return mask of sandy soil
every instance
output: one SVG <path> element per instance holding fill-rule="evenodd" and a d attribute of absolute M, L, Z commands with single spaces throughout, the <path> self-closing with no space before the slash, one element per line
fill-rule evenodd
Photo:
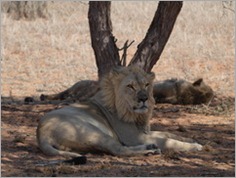
<path fill-rule="evenodd" d="M 39 165 L 54 160 L 63 159 L 59 157 L 47 157 L 38 149 L 35 136 L 38 121 L 46 112 L 63 106 L 62 103 L 55 104 L 37 102 L 40 94 L 53 94 L 64 90 L 79 81 L 84 79 L 97 80 L 97 70 L 91 45 L 87 18 L 88 4 L 83 2 L 54 2 L 49 3 L 49 11 L 52 16 L 48 19 L 38 19 L 34 21 L 21 20 L 17 21 L 8 18 L 6 14 L 1 14 L 1 28 L 2 32 L 1 53 L 1 168 L 2 176 L 111 176 L 228 176 L 235 176 L 235 88 L 234 67 L 235 59 L 235 35 L 234 31 L 235 7 L 232 2 L 185 2 L 177 21 L 174 29 L 160 59 L 152 70 L 156 73 L 156 81 L 176 77 L 191 81 L 198 77 L 203 77 L 204 81 L 214 89 L 216 95 L 210 106 L 186 106 L 162 104 L 156 105 L 151 122 L 153 130 L 163 130 L 194 139 L 205 146 L 203 151 L 192 153 L 168 152 L 158 155 L 125 158 L 106 155 L 99 155 L 87 154 L 87 165 L 61 165 L 41 166 Z M 117 44 L 120 49 L 126 40 L 135 40 L 134 44 L 128 49 L 128 60 L 132 58 L 139 44 L 145 35 L 157 6 L 157 2 L 151 1 L 141 2 L 112 2 L 112 19 L 115 36 L 118 40 Z M 25 96 L 33 96 L 36 102 L 27 105 L 23 102 Z"/>
<path fill-rule="evenodd" d="M 160 155 L 152 155 L 126 158 L 107 155 L 103 155 L 87 154 L 87 164 L 83 165 L 68 165 L 64 164 L 52 165 L 39 165 L 43 163 L 47 163 L 51 160 L 59 160 L 64 158 L 58 157 L 50 157 L 46 156 L 38 149 L 35 137 L 35 132 L 38 120 L 42 117 L 44 113 L 63 106 L 62 104 L 43 104 L 38 103 L 24 104 L 21 102 L 13 102 L 9 104 L 2 104 L 2 155 L 1 159 L 2 165 L 2 176 L 96 176 L 189 176 L 235 176 L 235 143 L 234 112 L 234 98 L 215 98 L 209 106 L 185 106 L 165 104 L 160 104 L 156 105 L 151 122 L 151 126 L 152 130 L 163 130 L 194 139 L 204 145 L 204 150 L 199 152 L 189 153 L 174 152 L 172 151 L 165 152 Z"/>

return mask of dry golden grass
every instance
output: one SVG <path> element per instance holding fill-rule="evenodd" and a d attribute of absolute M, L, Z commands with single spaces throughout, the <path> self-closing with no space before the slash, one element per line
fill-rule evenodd
<path fill-rule="evenodd" d="M 205 145 L 202 153 L 194 153 L 182 154 L 170 151 L 159 155 L 144 157 L 120 158 L 107 155 L 89 155 L 87 165 L 79 166 L 58 165 L 53 167 L 36 167 L 37 164 L 53 159 L 43 155 L 38 148 L 35 138 L 37 123 L 44 113 L 62 106 L 54 105 L 29 105 L 15 104 L 2 106 L 2 176 L 11 176 L 33 177 L 38 176 L 111 176 L 157 176 L 231 176 L 235 174 L 234 121 L 233 102 L 234 92 L 235 32 L 234 34 L 235 3 L 223 3 L 219 1 L 197 2 L 185 2 L 172 33 L 160 59 L 152 70 L 156 73 L 156 81 L 173 77 L 183 78 L 192 81 L 198 77 L 202 77 L 215 90 L 217 95 L 223 95 L 224 97 L 216 97 L 210 105 L 188 106 L 157 105 L 151 123 L 153 128 L 159 130 L 166 130 L 193 138 Z M 14 96 L 18 97 L 31 96 L 38 96 L 42 93 L 50 94 L 59 92 L 69 87 L 79 80 L 97 78 L 97 70 L 91 45 L 87 15 L 88 9 L 88 2 L 57 2 L 49 3 L 49 12 L 51 16 L 48 20 L 40 19 L 33 21 L 27 21 L 23 20 L 17 21 L 7 18 L 6 14 L 1 13 L 1 76 L 2 96 Z M 155 12 L 158 3 L 153 1 L 141 2 L 112 2 L 111 15 L 113 26 L 113 33 L 118 40 L 117 46 L 121 48 L 126 40 L 135 40 L 134 44 L 128 49 L 128 60 L 132 57 L 139 43 L 144 37 Z"/>
<path fill-rule="evenodd" d="M 79 80 L 97 78 L 97 70 L 91 45 L 87 15 L 88 9 L 88 2 L 74 2 L 59 2 L 49 3 L 49 12 L 51 16 L 48 20 L 40 19 L 33 21 L 27 21 L 23 20 L 17 21 L 12 20 L 2 13 L 1 20 L 2 39 L 1 46 L 1 74 L 2 96 L 18 96 L 34 95 L 38 96 L 42 93 L 52 94 L 63 90 L 69 87 Z M 198 77 L 203 77 L 206 82 L 210 84 L 217 93 L 234 96 L 234 58 L 235 54 L 234 47 L 234 21 L 235 13 L 234 4 L 226 3 L 216 2 L 184 2 L 183 7 L 180 13 L 173 31 L 161 57 L 153 69 L 155 72 L 158 80 L 174 77 L 182 78 L 192 81 Z M 121 48 L 126 40 L 135 40 L 135 43 L 128 49 L 128 60 L 132 57 L 138 45 L 145 35 L 157 7 L 158 3 L 153 1 L 138 2 L 112 2 L 111 15 L 113 26 L 113 34 L 118 40 L 117 45 Z M 223 7 L 225 4 L 229 9 Z"/>

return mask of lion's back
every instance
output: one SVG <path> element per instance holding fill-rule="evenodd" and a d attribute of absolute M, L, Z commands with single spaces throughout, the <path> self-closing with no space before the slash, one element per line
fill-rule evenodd
<path fill-rule="evenodd" d="M 38 142 L 43 139 L 51 140 L 51 138 L 57 139 L 58 142 L 63 142 L 63 139 L 73 139 L 73 137 L 80 137 L 79 140 L 83 141 L 85 138 L 85 136 L 90 134 L 94 131 L 95 132 L 101 132 L 111 136 L 113 136 L 113 132 L 110 129 L 103 115 L 99 111 L 99 110 L 88 103 L 84 104 L 76 104 L 48 112 L 44 117 L 40 119 L 39 124 L 37 130 L 37 136 Z M 80 133 L 83 132 L 83 134 Z"/>

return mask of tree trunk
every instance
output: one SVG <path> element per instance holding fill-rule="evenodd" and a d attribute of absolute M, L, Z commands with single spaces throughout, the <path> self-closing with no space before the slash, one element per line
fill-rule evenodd
<path fill-rule="evenodd" d="M 131 42 L 128 46 L 128 40 L 124 45 L 123 49 L 124 49 L 122 60 L 120 60 L 119 53 L 118 49 L 115 43 L 114 37 L 112 33 L 112 26 L 110 18 L 110 10 L 111 2 L 99 2 L 93 1 L 89 3 L 89 10 L 88 15 L 92 45 L 95 54 L 96 62 L 98 68 L 98 72 L 99 80 L 105 74 L 110 71 L 112 67 L 119 66 L 125 64 L 126 55 L 126 51 L 128 47 L 133 43 Z M 146 71 L 150 72 L 153 67 L 158 60 L 168 40 L 173 28 L 174 24 L 179 13 L 182 7 L 182 2 L 168 2 L 160 2 L 152 22 L 143 41 L 139 44 L 136 52 L 129 65 L 138 65 Z M 83 89 L 78 85 L 74 84 L 82 91 L 85 90 L 89 92 L 89 94 L 95 94 L 98 90 L 94 90 L 95 93 L 91 93 L 91 92 L 86 85 Z M 67 90 L 58 94 L 50 96 L 45 96 L 48 98 L 55 98 L 55 96 L 60 96 L 69 92 Z M 76 96 L 86 95 L 84 93 L 80 94 L 80 91 L 75 88 L 73 91 L 77 92 Z M 93 84 L 99 88 L 98 84 L 95 80 Z M 45 98 L 44 94 L 41 98 Z M 79 100 L 82 98 L 78 97 L 77 99 Z"/>
<path fill-rule="evenodd" d="M 95 1 L 90 1 L 89 4 L 89 10 L 88 15 L 90 30 L 91 40 L 93 49 L 95 54 L 96 62 L 98 69 L 98 75 L 100 79 L 105 73 L 109 72 L 111 68 L 115 66 L 120 65 L 120 59 L 118 49 L 115 43 L 115 41 L 114 37 L 112 33 L 112 24 L 110 18 L 110 10 L 111 2 L 103 1 L 99 2 Z"/>
<path fill-rule="evenodd" d="M 182 3 L 181 1 L 177 2 L 171 1 L 173 2 L 166 2 L 160 1 L 156 12 L 152 22 L 145 37 L 142 42 L 138 45 L 138 48 L 131 61 L 129 65 L 136 64 L 143 68 L 146 72 L 150 72 L 151 70 L 158 60 L 169 38 L 178 15 L 182 7 Z"/>
<path fill-rule="evenodd" d="M 24 18 L 29 20 L 33 20 L 39 17 L 42 18 L 47 18 L 48 16 L 47 6 L 47 2 L 45 1 L 11 1 L 7 2 L 2 2 L 2 11 L 8 13 L 10 17 L 11 17 L 15 20 L 18 20 Z"/>

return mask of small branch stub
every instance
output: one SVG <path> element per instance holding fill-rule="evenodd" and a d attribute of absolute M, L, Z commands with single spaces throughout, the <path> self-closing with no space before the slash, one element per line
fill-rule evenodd
<path fill-rule="evenodd" d="M 130 41 L 127 40 L 124 45 L 120 50 L 119 48 L 120 51 L 123 50 L 123 54 L 122 57 L 120 61 L 121 66 L 126 66 L 127 55 L 127 51 L 129 47 L 133 44 L 134 40 L 130 42 L 130 44 L 127 43 Z"/>

